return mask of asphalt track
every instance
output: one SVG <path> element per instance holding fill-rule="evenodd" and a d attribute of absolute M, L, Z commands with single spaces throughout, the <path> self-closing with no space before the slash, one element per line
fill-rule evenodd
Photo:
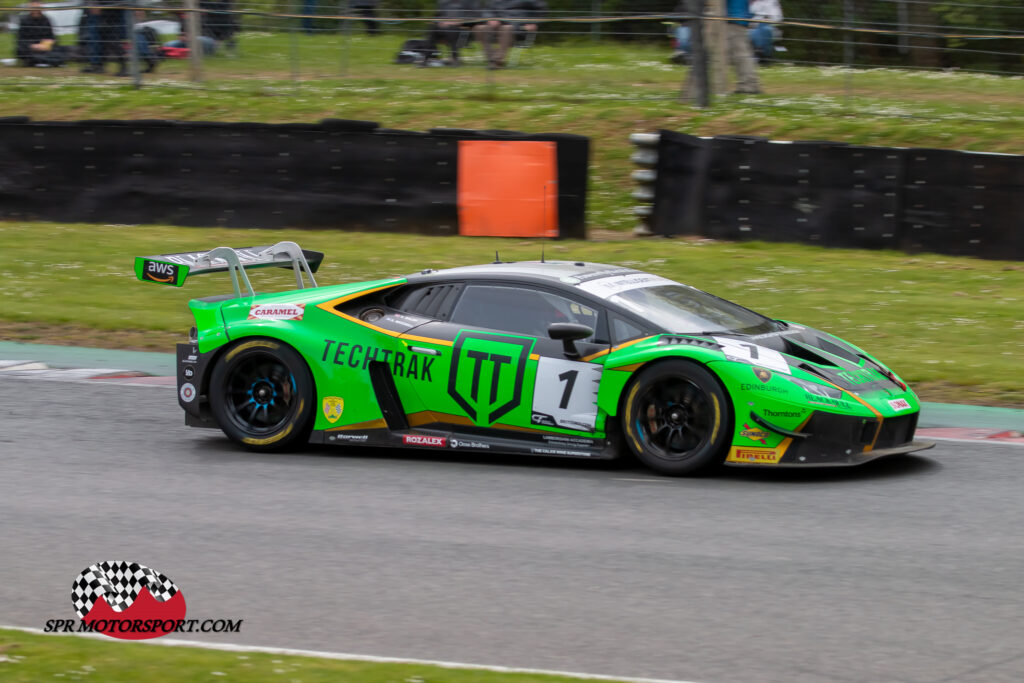
<path fill-rule="evenodd" d="M 73 617 L 68 590 L 78 571 L 100 560 L 134 560 L 166 572 L 183 590 L 191 617 L 245 619 L 241 633 L 220 636 L 187 634 L 188 639 L 701 681 L 1019 681 L 1024 678 L 1024 590 L 1024 448 L 1005 445 L 943 443 L 923 455 L 892 458 L 857 469 L 806 472 L 730 470 L 712 478 L 675 480 L 651 476 L 644 469 L 586 462 L 321 449 L 301 455 L 257 456 L 240 451 L 217 432 L 185 428 L 171 388 L 0 379 L 0 623 L 41 628 L 47 619 Z"/>

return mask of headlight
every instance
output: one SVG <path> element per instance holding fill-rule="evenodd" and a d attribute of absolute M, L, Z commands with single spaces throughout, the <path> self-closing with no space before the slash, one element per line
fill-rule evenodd
<path fill-rule="evenodd" d="M 800 387 L 809 393 L 814 395 L 836 399 L 842 398 L 843 391 L 833 387 L 812 382 L 789 376 L 785 378 Z"/>

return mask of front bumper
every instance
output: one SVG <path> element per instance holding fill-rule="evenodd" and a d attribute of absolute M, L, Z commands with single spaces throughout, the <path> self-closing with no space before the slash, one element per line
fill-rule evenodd
<path fill-rule="evenodd" d="M 890 455 L 910 453 L 934 447 L 934 443 L 913 440 L 918 418 L 918 412 L 882 419 L 868 418 L 817 411 L 795 432 L 779 428 L 773 429 L 770 421 L 751 413 L 751 417 L 758 425 L 786 437 L 775 448 L 733 446 L 726 459 L 726 464 L 740 466 L 852 466 Z"/>

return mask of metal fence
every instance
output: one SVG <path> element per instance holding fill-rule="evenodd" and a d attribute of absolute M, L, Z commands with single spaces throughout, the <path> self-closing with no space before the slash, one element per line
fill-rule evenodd
<path fill-rule="evenodd" d="M 5 67 L 0 67 L 0 88 L 30 76 L 79 82 L 133 82 L 138 86 L 199 82 L 211 88 L 247 81 L 281 81 L 297 84 L 318 79 L 372 79 L 383 87 L 401 88 L 413 69 L 437 69 L 437 74 L 457 72 L 460 81 L 492 84 L 503 80 L 543 79 L 570 72 L 581 74 L 580 81 L 620 88 L 621 97 L 676 99 L 691 58 L 676 1 L 550 0 L 548 12 L 515 23 L 512 48 L 495 64 L 496 46 L 481 43 L 501 40 L 501 31 L 488 32 L 476 21 L 437 31 L 434 2 L 373 2 L 322 0 L 138 0 L 130 4 L 46 2 L 40 7 L 56 34 L 47 49 L 32 47 L 48 41 L 26 5 L 0 7 L 0 23 L 9 29 L 0 35 Z M 781 0 L 782 21 L 760 20 L 750 23 L 751 39 L 763 69 L 778 65 L 847 67 L 852 70 L 887 68 L 939 71 L 954 70 L 1013 76 L 1024 75 L 1024 4 L 1017 0 L 942 1 L 920 0 Z M 705 24 L 724 21 L 719 3 L 707 2 Z M 636 73 L 652 74 L 654 87 L 633 88 Z M 33 42 L 17 41 L 28 29 Z M 124 81 L 105 80 L 103 76 L 124 76 Z M 28 71 L 28 63 L 50 68 Z"/>

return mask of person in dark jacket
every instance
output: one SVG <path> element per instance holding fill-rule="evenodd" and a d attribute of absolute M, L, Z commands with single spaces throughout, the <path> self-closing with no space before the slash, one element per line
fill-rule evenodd
<path fill-rule="evenodd" d="M 57 41 L 50 20 L 42 13 L 40 2 L 32 2 L 28 4 L 29 13 L 20 18 L 16 39 L 16 57 L 23 66 L 35 66 L 39 65 L 58 66 L 62 63 L 57 49 Z"/>
<path fill-rule="evenodd" d="M 544 0 L 488 0 L 483 12 L 486 21 L 474 27 L 474 34 L 484 49 L 488 62 L 488 68 L 493 69 L 504 68 L 507 54 L 518 34 L 537 33 L 537 24 L 530 20 L 538 18 L 549 10 Z"/>
<path fill-rule="evenodd" d="M 434 49 L 443 44 L 448 45 L 451 52 L 451 58 L 444 63 L 453 66 L 460 66 L 459 48 L 465 43 L 464 34 L 473 24 L 480 19 L 481 11 L 479 0 L 439 0 L 434 16 L 439 20 L 430 25 L 428 40 Z"/>
<path fill-rule="evenodd" d="M 349 0 L 349 9 L 363 17 L 363 21 L 367 34 L 373 36 L 381 34 L 380 22 L 376 18 L 377 0 Z"/>
<path fill-rule="evenodd" d="M 129 76 L 123 41 L 127 40 L 127 21 L 126 10 L 119 6 L 119 0 L 94 0 L 94 4 L 102 6 L 83 10 L 88 13 L 84 27 L 87 33 L 85 42 L 89 47 L 89 65 L 80 70 L 84 73 L 103 73 L 106 61 L 117 63 L 119 67 L 116 76 Z"/>

